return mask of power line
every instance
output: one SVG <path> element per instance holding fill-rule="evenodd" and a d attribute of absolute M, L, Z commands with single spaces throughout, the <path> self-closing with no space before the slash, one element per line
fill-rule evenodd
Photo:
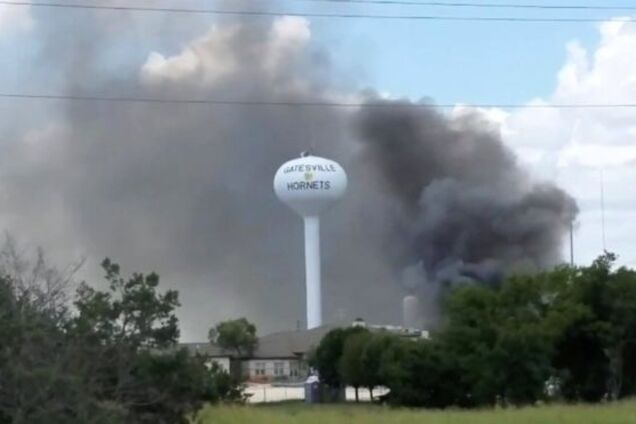
<path fill-rule="evenodd" d="M 88 102 L 123 103 L 175 104 L 248 106 L 313 107 L 356 108 L 414 108 L 421 109 L 452 108 L 464 106 L 478 108 L 525 109 L 597 109 L 636 108 L 636 103 L 614 104 L 488 104 L 484 103 L 478 104 L 468 104 L 454 103 L 439 104 L 417 103 L 403 103 L 388 101 L 362 102 L 299 101 L 240 100 L 232 99 L 187 99 L 165 98 L 127 97 L 108 97 L 88 95 L 71 95 L 8 93 L 0 93 L 0 98 L 31 100 L 69 101 Z"/>
<path fill-rule="evenodd" d="M 263 17 L 279 17 L 286 16 L 312 18 L 350 19 L 393 20 L 434 21 L 479 22 L 505 22 L 528 23 L 594 23 L 607 22 L 609 18 L 536 18 L 530 17 L 462 16 L 426 15 L 366 14 L 346 13 L 316 13 L 269 11 L 221 10 L 215 9 L 169 8 L 131 6 L 118 6 L 90 5 L 63 3 L 50 3 L 19 1 L 8 1 L 0 0 L 0 5 L 64 9 L 103 10 L 135 12 L 188 14 L 204 14 L 224 16 Z M 622 22 L 636 22 L 635 18 L 622 18 Z"/>
<path fill-rule="evenodd" d="M 426 6 L 456 8 L 515 9 L 546 10 L 570 10 L 593 11 L 631 11 L 636 10 L 636 6 L 603 6 L 581 5 L 552 5 L 530 4 L 495 3 L 479 2 L 475 3 L 455 2 L 427 1 L 393 0 L 295 0 L 299 1 L 319 3 L 354 4 L 389 5 L 422 6 Z"/>

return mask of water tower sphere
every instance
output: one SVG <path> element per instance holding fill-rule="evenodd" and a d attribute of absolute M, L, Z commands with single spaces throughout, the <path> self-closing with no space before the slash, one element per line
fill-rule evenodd
<path fill-rule="evenodd" d="M 344 194 L 347 186 L 347 175 L 341 166 L 334 161 L 316 156 L 305 156 L 287 162 L 281 166 L 274 178 L 274 190 L 280 199 L 303 217 L 318 216 Z"/>

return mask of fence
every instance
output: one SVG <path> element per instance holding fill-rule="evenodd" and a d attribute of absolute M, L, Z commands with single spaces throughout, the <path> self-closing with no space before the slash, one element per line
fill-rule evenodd
<path fill-rule="evenodd" d="M 270 384 L 249 384 L 245 391 L 249 396 L 248 403 L 258 403 L 281 402 L 295 400 L 304 400 L 304 386 L 274 386 Z M 360 388 L 359 391 L 359 400 L 365 402 L 370 402 L 370 394 L 368 390 Z M 348 401 L 355 401 L 355 390 L 349 386 L 346 391 L 346 396 Z M 383 387 L 379 387 L 374 390 L 374 398 L 384 395 L 388 393 L 388 389 Z"/>

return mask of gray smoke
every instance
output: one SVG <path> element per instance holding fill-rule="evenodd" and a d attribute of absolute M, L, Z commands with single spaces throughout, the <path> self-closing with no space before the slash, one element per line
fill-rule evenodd
<path fill-rule="evenodd" d="M 380 172 L 378 180 L 397 205 L 399 212 L 393 215 L 392 225 L 401 240 L 393 241 L 402 246 L 393 261 L 423 264 L 426 274 L 420 285 L 420 295 L 428 301 L 425 314 L 431 326 L 437 318 L 437 300 L 441 290 L 450 285 L 469 282 L 496 283 L 509 272 L 531 271 L 555 265 L 560 259 L 561 240 L 578 211 L 575 201 L 566 193 L 552 184 L 532 182 L 518 164 L 513 154 L 503 143 L 497 131 L 476 113 L 469 113 L 450 118 L 428 108 L 407 108 L 408 103 L 396 102 L 393 108 L 369 108 L 358 116 L 359 138 L 365 147 L 365 160 Z M 386 254 L 397 251 L 390 248 Z"/>
<path fill-rule="evenodd" d="M 421 261 L 427 276 L 417 289 L 429 300 L 421 303 L 433 318 L 438 289 L 451 282 L 489 280 L 520 266 L 546 267 L 558 261 L 561 238 L 577 208 L 571 198 L 554 186 L 532 184 L 494 131 L 476 113 L 454 118 L 426 108 L 415 109 L 403 101 L 355 111 L 348 108 L 57 101 L 38 108 L 37 117 L 16 106 L 2 131 L 21 141 L 3 144 L 2 167 L 3 222 L 6 229 L 63 256 L 85 255 L 95 264 L 107 255 L 130 271 L 158 271 L 166 284 L 180 290 L 183 306 L 181 314 L 184 339 L 203 339 L 210 325 L 223 318 L 245 316 L 257 322 L 261 332 L 294 328 L 304 317 L 304 270 L 301 220 L 273 196 L 272 179 L 278 166 L 307 148 L 343 163 L 352 181 L 347 197 L 323 218 L 325 315 L 329 320 L 342 310 L 346 319 L 362 316 L 374 322 L 399 322 L 405 288 L 400 284 L 402 268 Z M 306 22 L 296 19 L 218 23 L 210 30 L 207 23 L 196 22 L 197 39 L 181 46 L 170 37 L 188 30 L 170 20 L 134 21 L 129 17 L 84 14 L 83 20 L 51 17 L 37 29 L 45 47 L 37 63 L 53 70 L 66 94 L 140 97 L 251 100 L 278 102 L 333 102 L 355 98 L 377 103 L 379 99 L 334 76 L 327 54 L 311 46 Z M 121 67 L 110 64 L 130 39 L 140 41 L 140 27 L 166 33 L 155 49 L 170 52 L 164 56 L 133 53 Z M 88 278 L 100 275 L 93 266 Z"/>

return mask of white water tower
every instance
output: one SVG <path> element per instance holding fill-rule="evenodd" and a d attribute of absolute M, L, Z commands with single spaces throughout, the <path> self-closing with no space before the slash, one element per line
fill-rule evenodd
<path fill-rule="evenodd" d="M 303 217 L 304 221 L 306 280 L 307 322 L 308 330 L 322 325 L 321 279 L 320 238 L 320 221 L 319 216 L 330 206 L 344 194 L 347 186 L 347 177 L 343 168 L 337 163 L 331 160 L 302 153 L 302 157 L 283 164 L 277 172 L 274 179 L 274 190 L 278 198 Z"/>

